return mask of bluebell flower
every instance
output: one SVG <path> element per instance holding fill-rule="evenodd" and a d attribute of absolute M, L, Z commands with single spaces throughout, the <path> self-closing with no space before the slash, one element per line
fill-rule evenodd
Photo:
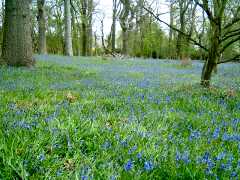
<path fill-rule="evenodd" d="M 171 99 L 171 97 L 170 96 L 166 96 L 166 102 L 169 103 L 170 103 Z"/>
<path fill-rule="evenodd" d="M 48 123 L 52 121 L 53 119 L 54 121 L 55 116 L 53 115 L 51 115 L 49 116 L 43 120 L 47 123 Z"/>
<path fill-rule="evenodd" d="M 235 128 L 239 127 L 238 126 L 239 123 L 240 125 L 240 119 L 233 119 L 232 122 L 232 126 Z"/>
<path fill-rule="evenodd" d="M 235 171 L 231 173 L 231 177 L 234 178 L 232 177 L 237 177 L 238 176 L 237 171 L 236 173 Z"/>
<path fill-rule="evenodd" d="M 153 161 L 145 161 L 144 164 L 144 168 L 146 171 L 150 171 L 153 170 L 154 166 L 152 162 Z"/>
<path fill-rule="evenodd" d="M 222 140 L 225 141 L 229 141 L 230 140 L 230 136 L 226 133 L 224 133 L 222 137 Z"/>
<path fill-rule="evenodd" d="M 142 159 L 142 152 L 139 152 L 137 155 L 138 160 L 139 159 Z"/>
<path fill-rule="evenodd" d="M 110 148 L 111 146 L 111 142 L 109 141 L 105 141 L 105 142 L 102 146 L 103 150 L 104 148 L 105 150 Z"/>
<path fill-rule="evenodd" d="M 45 160 L 45 156 L 42 152 L 39 156 L 39 160 L 42 161 L 44 161 Z"/>
<path fill-rule="evenodd" d="M 132 160 L 129 160 L 124 166 L 125 171 L 130 171 L 133 167 L 134 165 Z"/>
<path fill-rule="evenodd" d="M 134 145 L 130 150 L 129 148 L 128 154 L 132 154 L 133 152 L 137 150 L 137 145 Z"/>
<path fill-rule="evenodd" d="M 226 153 L 225 152 L 221 152 L 221 154 L 220 152 L 216 158 L 217 161 L 219 161 L 223 160 L 226 155 Z"/>
<path fill-rule="evenodd" d="M 226 170 L 226 166 L 223 162 L 220 166 L 220 169 L 225 170 Z"/>
<path fill-rule="evenodd" d="M 62 170 L 58 169 L 60 170 L 57 170 L 56 175 L 58 177 L 62 175 Z"/>
<path fill-rule="evenodd" d="M 186 150 L 182 155 L 182 157 L 181 157 L 185 164 L 186 162 L 186 164 L 190 163 L 189 154 L 188 150 L 187 152 Z"/>
<path fill-rule="evenodd" d="M 88 180 L 88 176 L 84 175 L 82 175 L 81 178 L 81 180 Z"/>
<path fill-rule="evenodd" d="M 181 159 L 181 154 L 178 150 L 176 153 L 176 158 L 175 156 L 176 161 L 180 161 Z"/>
<path fill-rule="evenodd" d="M 195 139 L 199 139 L 201 137 L 201 133 L 198 131 L 192 131 L 189 137 L 190 142 L 191 141 Z"/>
<path fill-rule="evenodd" d="M 116 180 L 118 178 L 114 175 L 113 174 L 110 178 L 110 180 Z"/>
<path fill-rule="evenodd" d="M 220 128 L 216 128 L 213 133 L 213 137 L 212 135 L 213 139 L 218 139 L 219 138 L 221 129 Z"/>
<path fill-rule="evenodd" d="M 210 153 L 209 152 L 205 152 L 205 153 L 202 158 L 202 161 L 203 163 L 207 163 L 209 161 L 210 157 Z"/>
<path fill-rule="evenodd" d="M 122 146 L 127 147 L 128 145 L 128 144 L 127 140 L 123 140 L 120 142 Z"/>

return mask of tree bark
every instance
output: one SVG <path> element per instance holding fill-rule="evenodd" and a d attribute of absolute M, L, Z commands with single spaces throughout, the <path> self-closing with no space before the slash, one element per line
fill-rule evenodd
<path fill-rule="evenodd" d="M 122 47 L 122 53 L 125 55 L 129 54 L 128 53 L 128 32 L 127 28 L 122 27 L 122 44 L 123 42 Z"/>
<path fill-rule="evenodd" d="M 41 54 L 47 54 L 46 37 L 46 27 L 45 10 L 45 0 L 39 0 L 37 1 L 38 7 L 38 20 L 39 36 L 39 43 L 38 47 L 40 55 Z"/>
<path fill-rule="evenodd" d="M 112 52 L 114 53 L 116 48 L 116 24 L 117 14 L 118 4 L 118 0 L 113 0 L 113 15 L 112 19 L 113 17 L 112 26 L 111 39 L 112 43 L 111 41 L 112 48 Z"/>
<path fill-rule="evenodd" d="M 130 0 L 121 0 L 121 2 L 123 6 L 123 7 L 120 17 L 120 23 L 122 30 L 122 53 L 126 55 L 128 54 L 128 49 L 127 44 L 128 46 L 128 35 L 129 23 L 130 25 L 128 17 L 130 13 L 130 2 L 131 4 Z"/>
<path fill-rule="evenodd" d="M 25 66 L 30 67 L 34 65 L 35 63 L 33 56 L 32 44 L 31 29 L 31 9 L 30 11 L 31 0 L 7 0 L 5 5 L 6 11 L 5 10 L 4 31 L 3 46 L 2 53 L 3 61 L 7 64 L 11 66 Z"/>
<path fill-rule="evenodd" d="M 93 38 L 92 26 L 93 10 L 94 9 L 93 0 L 88 0 L 88 19 L 87 17 L 88 23 L 88 41 L 87 46 L 88 44 L 87 50 L 87 54 L 88 56 L 92 56 L 92 52 Z"/>
<path fill-rule="evenodd" d="M 83 0 L 81 1 L 82 5 L 81 19 L 82 29 L 81 27 L 82 33 L 81 32 L 82 36 L 82 54 L 83 56 L 87 56 L 87 46 L 88 48 L 87 39 L 88 34 L 87 29 L 87 0 Z"/>
<path fill-rule="evenodd" d="M 65 24 L 65 55 L 69 56 L 73 56 L 72 40 L 72 36 L 71 27 L 72 29 L 71 22 L 71 7 L 70 0 L 64 0 L 64 10 L 65 18 L 64 16 Z"/>
<path fill-rule="evenodd" d="M 168 51 L 169 55 L 169 57 L 171 60 L 174 56 L 173 55 L 173 48 L 172 48 L 174 36 L 173 37 L 174 33 L 173 35 L 173 31 L 170 27 L 169 32 L 169 42 L 168 46 L 169 52 Z M 171 2 L 170 7 L 170 25 L 173 26 L 174 26 L 174 6 L 173 2 Z"/>
<path fill-rule="evenodd" d="M 210 86 L 210 82 L 212 75 L 213 71 L 217 68 L 217 63 L 219 62 L 220 58 L 220 43 L 221 27 L 221 23 L 216 18 L 214 22 L 211 22 L 211 29 L 210 46 L 208 54 L 208 58 L 207 61 L 206 61 L 202 71 L 201 84 L 206 87 L 208 87 Z"/>

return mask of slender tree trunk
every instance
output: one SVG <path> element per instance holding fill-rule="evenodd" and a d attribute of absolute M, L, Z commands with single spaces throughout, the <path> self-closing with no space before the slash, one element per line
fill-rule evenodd
<path fill-rule="evenodd" d="M 11 66 L 25 66 L 29 67 L 33 66 L 35 62 L 33 58 L 32 42 L 31 31 L 31 12 L 30 7 L 31 1 L 29 0 L 7 0 L 5 5 L 6 11 L 5 10 L 4 30 L 3 51 L 2 53 L 3 61 L 7 64 Z"/>
<path fill-rule="evenodd" d="M 47 54 L 46 37 L 46 27 L 45 10 L 45 0 L 38 0 L 37 5 L 38 3 L 38 20 L 39 36 L 39 41 L 38 45 L 39 53 L 42 54 Z"/>
<path fill-rule="evenodd" d="M 88 19 L 87 17 L 88 23 L 88 30 L 87 28 L 88 32 L 87 31 L 88 35 L 88 41 L 87 54 L 88 56 L 92 56 L 92 52 L 93 38 L 92 26 L 93 10 L 93 0 L 88 0 Z"/>
<path fill-rule="evenodd" d="M 129 54 L 128 53 L 128 32 L 127 28 L 122 28 L 122 44 L 123 42 L 122 47 L 122 53 L 125 55 Z"/>
<path fill-rule="evenodd" d="M 87 0 L 83 0 L 81 1 L 82 5 L 82 10 L 81 19 L 82 29 L 81 27 L 82 33 L 81 32 L 82 36 L 82 54 L 83 56 L 87 56 L 88 42 L 87 43 L 88 38 L 87 35 L 88 37 L 87 28 Z"/>
<path fill-rule="evenodd" d="M 177 55 L 180 60 L 184 59 L 185 57 L 183 56 L 185 56 L 184 52 L 185 44 L 185 36 L 184 36 L 180 33 L 178 33 L 177 46 Z M 185 16 L 184 14 L 180 14 L 180 28 L 181 32 L 185 32 Z"/>
<path fill-rule="evenodd" d="M 113 17 L 112 26 L 111 39 L 112 43 L 111 41 L 112 48 L 112 52 L 114 53 L 116 48 L 116 26 L 117 12 L 118 0 L 113 0 Z"/>
<path fill-rule="evenodd" d="M 102 46 L 104 50 L 105 52 L 106 50 L 105 42 L 104 35 L 104 20 L 101 20 L 101 40 Z"/>
<path fill-rule="evenodd" d="M 65 55 L 69 56 L 73 56 L 72 40 L 72 36 L 71 27 L 72 29 L 71 22 L 71 7 L 70 0 L 64 0 L 64 8 L 65 18 L 64 16 L 65 24 Z"/>
<path fill-rule="evenodd" d="M 168 43 L 169 55 L 170 59 L 174 58 L 173 57 L 173 49 L 172 51 L 173 47 L 172 49 L 173 41 L 173 31 L 171 27 L 169 30 L 169 45 Z M 170 10 L 170 24 L 173 28 L 174 24 L 174 6 L 172 2 L 171 1 Z"/>

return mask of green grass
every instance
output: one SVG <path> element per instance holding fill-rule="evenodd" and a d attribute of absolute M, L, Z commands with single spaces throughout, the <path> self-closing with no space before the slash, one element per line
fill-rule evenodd
<path fill-rule="evenodd" d="M 191 68 L 184 69 L 173 63 L 154 61 L 100 61 L 96 59 L 65 59 L 61 57 L 49 56 L 51 57 L 40 57 L 36 67 L 32 69 L 0 67 L 0 179 L 159 179 L 214 179 L 218 178 L 223 179 L 236 178 L 240 171 L 240 133 L 240 93 L 238 88 L 240 67 L 235 65 L 223 67 L 213 80 L 215 87 L 209 90 L 201 88 L 198 84 L 200 73 L 200 65 L 196 64 Z M 220 159 L 216 159 L 221 153 L 225 155 Z"/>

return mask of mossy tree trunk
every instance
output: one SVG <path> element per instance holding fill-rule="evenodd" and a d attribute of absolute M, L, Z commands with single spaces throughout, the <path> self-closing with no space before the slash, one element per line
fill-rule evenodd
<path fill-rule="evenodd" d="M 217 65 L 220 59 L 220 44 L 221 26 L 220 21 L 217 21 L 217 19 L 213 22 L 211 22 L 211 30 L 210 45 L 208 54 L 208 58 L 204 65 L 204 67 L 202 71 L 201 83 L 202 85 L 207 87 L 210 86 L 210 82 L 212 75 L 213 71 L 217 68 Z"/>
<path fill-rule="evenodd" d="M 30 11 L 31 0 L 7 0 L 5 6 L 6 12 L 5 10 L 4 31 L 4 35 L 2 54 L 2 58 L 4 62 L 8 65 L 13 66 L 26 66 L 30 67 L 34 65 L 35 62 L 33 56 L 32 44 L 31 31 L 31 9 Z"/>
<path fill-rule="evenodd" d="M 46 27 L 45 6 L 45 0 L 39 0 L 37 1 L 38 7 L 38 20 L 39 36 L 39 43 L 38 48 L 39 54 L 47 54 L 46 37 Z"/>

